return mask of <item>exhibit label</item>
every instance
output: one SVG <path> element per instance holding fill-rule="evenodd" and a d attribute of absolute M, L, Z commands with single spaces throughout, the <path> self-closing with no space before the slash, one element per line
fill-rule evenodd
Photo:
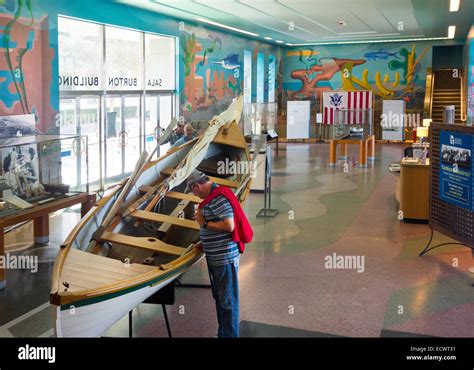
<path fill-rule="evenodd" d="M 440 176 L 439 195 L 442 200 L 448 203 L 456 205 L 469 210 L 474 210 L 472 201 L 473 189 L 472 164 L 472 155 L 474 136 L 446 131 L 440 131 Z"/>

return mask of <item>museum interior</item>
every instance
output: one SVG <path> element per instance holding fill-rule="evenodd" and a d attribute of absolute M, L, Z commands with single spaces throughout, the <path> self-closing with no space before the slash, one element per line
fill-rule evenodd
<path fill-rule="evenodd" d="M 98 337 L 111 338 L 224 337 L 474 337 L 474 181 L 472 157 L 474 143 L 474 0 L 129 0 L 0 0 L 0 85 L 0 338 Z"/>

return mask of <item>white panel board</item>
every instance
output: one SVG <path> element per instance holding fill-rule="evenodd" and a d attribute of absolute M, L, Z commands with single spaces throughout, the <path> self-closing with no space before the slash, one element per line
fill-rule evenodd
<path fill-rule="evenodd" d="M 310 101 L 287 101 L 287 139 L 309 139 L 310 126 Z"/>
<path fill-rule="evenodd" d="M 403 100 L 383 100 L 383 108 L 381 124 L 382 128 L 382 140 L 395 140 L 402 141 L 404 137 L 404 125 L 405 103 Z"/>

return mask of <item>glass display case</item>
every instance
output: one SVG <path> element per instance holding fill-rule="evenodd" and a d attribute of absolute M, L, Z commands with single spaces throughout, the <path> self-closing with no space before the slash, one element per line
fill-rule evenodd
<path fill-rule="evenodd" d="M 337 140 L 346 139 L 366 139 L 373 134 L 373 117 L 371 109 L 337 109 L 334 114 L 333 134 L 333 138 Z"/>
<path fill-rule="evenodd" d="M 248 103 L 244 105 L 244 135 L 249 135 L 254 134 L 259 135 L 263 133 L 267 133 L 271 130 L 276 131 L 277 125 L 277 103 Z"/>
<path fill-rule="evenodd" d="M 42 201 L 81 192 L 89 192 L 87 136 L 73 135 L 36 135 L 4 139 L 0 139 L 0 195 L 2 203 L 0 206 L 5 206 L 5 202 L 10 203 L 20 208 L 34 202 L 41 204 Z"/>

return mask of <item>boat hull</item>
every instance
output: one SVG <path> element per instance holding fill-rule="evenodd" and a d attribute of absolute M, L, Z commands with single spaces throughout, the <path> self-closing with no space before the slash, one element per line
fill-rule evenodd
<path fill-rule="evenodd" d="M 181 270 L 157 282 L 153 280 L 134 289 L 128 292 L 124 291 L 95 299 L 88 299 L 62 306 L 52 305 L 55 332 L 57 337 L 99 337 L 109 329 L 138 305 L 167 285 L 175 280 L 185 272 Z M 202 254 L 190 267 L 198 263 L 203 258 Z"/>

